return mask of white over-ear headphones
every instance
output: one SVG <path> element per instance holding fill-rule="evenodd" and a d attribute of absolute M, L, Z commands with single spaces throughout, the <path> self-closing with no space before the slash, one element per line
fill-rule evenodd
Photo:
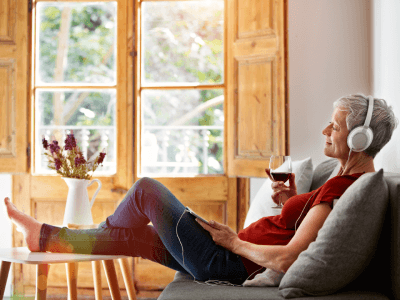
<path fill-rule="evenodd" d="M 348 147 L 353 151 L 357 152 L 361 152 L 367 149 L 371 145 L 373 138 L 373 132 L 369 127 L 372 116 L 374 100 L 372 96 L 368 96 L 369 103 L 367 115 L 363 126 L 359 126 L 353 129 L 349 134 L 347 140 Z"/>

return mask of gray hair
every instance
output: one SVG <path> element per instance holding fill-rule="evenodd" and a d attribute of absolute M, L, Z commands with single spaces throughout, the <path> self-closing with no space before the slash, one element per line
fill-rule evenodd
<path fill-rule="evenodd" d="M 392 107 L 388 105 L 384 99 L 380 99 L 374 98 L 373 114 L 371 119 L 370 126 L 374 136 L 371 144 L 364 152 L 368 155 L 374 158 L 379 151 L 388 143 L 394 130 L 398 124 L 398 120 L 394 114 Z M 365 121 L 368 109 L 368 97 L 362 94 L 355 94 L 353 95 L 345 96 L 340 98 L 334 102 L 333 107 L 348 112 L 346 119 L 347 127 L 349 131 L 358 126 L 363 126 Z"/>

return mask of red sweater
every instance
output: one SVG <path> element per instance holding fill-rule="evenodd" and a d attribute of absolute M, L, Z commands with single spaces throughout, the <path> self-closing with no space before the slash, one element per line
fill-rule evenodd
<path fill-rule="evenodd" d="M 352 183 L 360 177 L 363 173 L 357 173 L 357 174 L 338 176 L 332 178 L 319 188 L 311 192 L 291 197 L 286 202 L 283 207 L 280 215 L 265 217 L 258 220 L 239 232 L 238 236 L 241 240 L 260 245 L 287 245 L 295 233 L 295 224 L 297 220 L 296 228 L 298 229 L 302 221 L 311 208 L 321 203 L 328 203 L 332 209 L 334 199 L 338 199 Z M 251 274 L 262 267 L 247 259 L 242 257 L 243 262 L 249 274 Z"/>

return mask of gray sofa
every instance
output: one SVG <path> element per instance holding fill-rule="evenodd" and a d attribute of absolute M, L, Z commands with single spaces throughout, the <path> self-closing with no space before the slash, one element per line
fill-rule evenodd
<path fill-rule="evenodd" d="M 367 300 L 400 299 L 400 221 L 399 223 L 400 211 L 399 205 L 400 197 L 400 174 L 394 173 L 384 173 L 384 179 L 388 185 L 389 195 L 389 202 L 378 244 L 375 252 L 371 260 L 368 265 L 358 277 L 344 288 L 333 294 L 324 296 L 317 296 L 297 298 L 295 299 L 336 299 L 351 300 L 360 299 Z M 218 286 L 209 286 L 193 282 L 193 278 L 180 272 L 177 272 L 173 281 L 163 291 L 158 300 L 208 299 L 213 300 L 225 300 L 246 299 L 257 300 L 266 299 L 270 300 L 279 299 L 285 299 L 280 295 L 278 287 L 240 287 Z M 315 168 L 311 186 L 311 190 L 315 189 L 322 185 L 330 176 L 337 165 L 337 160 L 331 159 L 322 163 Z"/>

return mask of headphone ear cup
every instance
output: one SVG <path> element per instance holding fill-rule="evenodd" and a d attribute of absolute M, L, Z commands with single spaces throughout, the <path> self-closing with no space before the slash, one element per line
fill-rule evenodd
<path fill-rule="evenodd" d="M 347 143 L 349 148 L 356 152 L 360 152 L 365 150 L 371 145 L 373 138 L 373 133 L 371 129 L 369 128 L 365 128 L 362 126 L 361 126 L 354 128 L 349 134 L 347 139 Z"/>

